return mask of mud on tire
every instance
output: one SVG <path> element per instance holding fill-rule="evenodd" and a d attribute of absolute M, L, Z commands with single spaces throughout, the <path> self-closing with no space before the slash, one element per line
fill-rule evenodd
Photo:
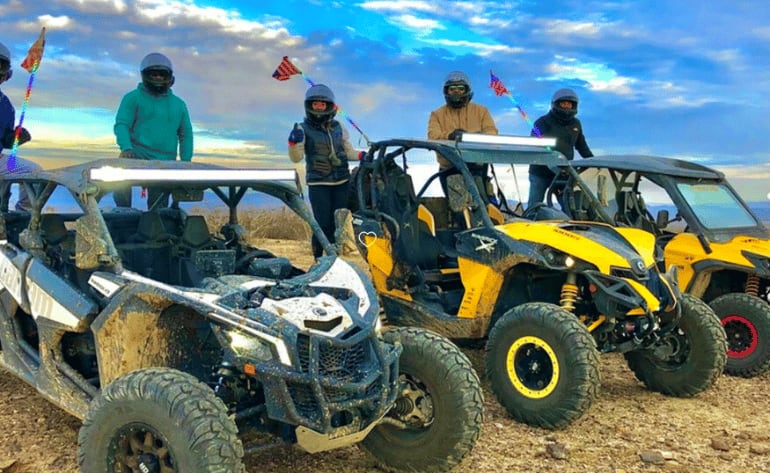
<path fill-rule="evenodd" d="M 721 321 L 727 335 L 727 362 L 724 372 L 730 375 L 750 378 L 766 372 L 770 367 L 770 305 L 757 297 L 743 293 L 733 293 L 723 295 L 713 300 L 709 304 Z"/>
<path fill-rule="evenodd" d="M 245 471 L 242 463 L 243 449 L 234 423 L 226 414 L 226 407 L 210 388 L 189 374 L 166 368 L 153 368 L 132 372 L 116 380 L 106 387 L 90 406 L 78 435 L 78 460 L 81 472 L 143 471 L 172 471 L 178 473 L 211 473 L 223 471 L 241 473 Z"/>
<path fill-rule="evenodd" d="M 486 349 L 486 373 L 494 393 L 498 400 L 515 420 L 531 425 L 551 429 L 564 427 L 584 414 L 598 395 L 600 383 L 599 356 L 593 339 L 587 330 L 572 314 L 556 305 L 544 303 L 527 303 L 518 306 L 502 316 L 492 327 Z"/>
<path fill-rule="evenodd" d="M 483 421 L 483 395 L 478 377 L 467 357 L 449 340 L 426 330 L 414 328 L 395 328 L 386 332 L 382 337 L 389 343 L 400 341 L 403 346 L 399 371 L 403 389 L 394 408 L 385 416 L 406 424 L 404 428 L 384 422 L 377 426 L 359 445 L 370 454 L 387 470 L 423 472 L 448 470 L 458 464 L 472 449 L 479 436 Z"/>
<path fill-rule="evenodd" d="M 638 379 L 650 390 L 677 397 L 691 397 L 711 387 L 723 371 L 726 363 L 727 353 L 727 344 L 724 331 L 719 320 L 710 307 L 700 300 L 688 294 L 683 294 L 680 300 L 682 312 L 679 326 L 666 336 L 657 347 L 660 350 L 650 349 L 639 350 L 626 353 L 625 357 L 629 367 Z"/>

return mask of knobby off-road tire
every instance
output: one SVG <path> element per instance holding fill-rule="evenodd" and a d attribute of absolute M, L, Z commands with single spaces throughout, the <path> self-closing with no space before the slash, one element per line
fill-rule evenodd
<path fill-rule="evenodd" d="M 479 379 L 469 359 L 453 344 L 445 338 L 426 330 L 414 328 L 395 328 L 384 333 L 383 338 L 390 343 L 400 341 L 403 346 L 399 372 L 403 388 L 392 410 L 386 415 L 406 424 L 405 428 L 381 422 L 359 445 L 370 454 L 387 470 L 416 472 L 447 471 L 459 463 L 472 449 L 479 437 L 483 421 L 483 395 Z"/>
<path fill-rule="evenodd" d="M 526 303 L 516 307 L 502 316 L 491 329 L 486 349 L 486 375 L 490 381 L 492 390 L 498 400 L 515 420 L 534 426 L 551 429 L 562 428 L 582 416 L 597 397 L 600 385 L 599 355 L 593 339 L 587 330 L 572 314 L 556 305 L 544 303 Z"/>
<path fill-rule="evenodd" d="M 226 407 L 210 388 L 190 375 L 173 369 L 154 368 L 135 371 L 115 380 L 96 397 L 89 408 L 78 436 L 78 461 L 82 472 L 117 472 L 140 471 L 187 473 L 241 473 L 245 471 L 242 463 L 243 449 L 235 424 L 226 414 Z"/>
<path fill-rule="evenodd" d="M 727 362 L 724 372 L 730 375 L 750 378 L 766 372 L 770 367 L 770 305 L 757 297 L 743 293 L 733 293 L 723 295 L 713 300 L 709 304 L 721 321 L 727 335 Z"/>
<path fill-rule="evenodd" d="M 724 330 L 718 318 L 707 304 L 688 294 L 683 294 L 680 300 L 682 311 L 679 327 L 675 329 L 662 340 L 661 344 L 668 344 L 673 352 L 668 355 L 657 355 L 653 349 L 638 350 L 624 354 L 628 365 L 638 379 L 650 390 L 677 397 L 691 397 L 711 387 L 725 368 L 727 356 L 727 344 Z"/>

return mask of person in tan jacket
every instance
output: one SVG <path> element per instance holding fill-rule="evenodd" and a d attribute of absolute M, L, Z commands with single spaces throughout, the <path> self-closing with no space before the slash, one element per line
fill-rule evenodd
<path fill-rule="evenodd" d="M 471 103 L 473 93 L 469 77 L 463 71 L 452 71 L 447 75 L 443 88 L 443 92 L 446 104 L 431 112 L 428 124 L 428 139 L 445 140 L 458 140 L 464 132 L 498 135 L 498 129 L 488 109 L 483 105 Z M 440 171 L 447 171 L 439 176 L 441 186 L 448 199 L 449 207 L 458 226 L 467 227 L 471 224 L 465 216 L 465 211 L 471 204 L 471 198 L 460 175 L 452 172 L 452 164 L 437 152 L 437 159 Z M 486 172 L 486 166 L 469 165 L 469 169 L 477 178 L 480 190 L 490 200 L 495 199 Z"/>
<path fill-rule="evenodd" d="M 443 92 L 446 104 L 431 112 L 428 124 L 428 139 L 447 140 L 455 140 L 459 138 L 461 133 L 465 132 L 498 135 L 498 129 L 488 109 L 483 105 L 471 103 L 473 95 L 470 80 L 463 71 L 453 71 L 448 74 L 443 87 Z M 439 155 L 437 159 L 441 170 L 447 169 L 451 166 L 447 160 Z"/>

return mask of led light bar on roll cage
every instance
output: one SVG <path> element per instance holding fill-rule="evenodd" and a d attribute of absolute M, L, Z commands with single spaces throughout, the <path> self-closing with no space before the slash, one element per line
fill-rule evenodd
<path fill-rule="evenodd" d="M 296 171 L 285 169 L 221 169 L 217 170 L 201 169 L 188 170 L 176 169 L 137 169 L 106 166 L 99 168 L 90 169 L 90 179 L 96 181 L 111 182 L 135 180 L 144 182 L 153 181 L 183 181 L 192 182 L 199 181 L 203 182 L 214 181 L 227 182 L 250 181 L 289 181 L 294 182 L 296 177 Z"/>
<path fill-rule="evenodd" d="M 498 135 L 493 135 L 473 133 L 463 133 L 459 141 L 467 143 L 490 144 L 497 144 L 520 145 L 546 147 L 552 147 L 556 145 L 556 139 L 549 137 L 530 137 L 520 136 Z"/>

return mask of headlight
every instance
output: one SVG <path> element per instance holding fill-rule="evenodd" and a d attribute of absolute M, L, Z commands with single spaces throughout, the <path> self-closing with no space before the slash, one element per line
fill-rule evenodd
<path fill-rule="evenodd" d="M 569 255 L 560 251 L 549 248 L 543 250 L 542 254 L 547 266 L 552 269 L 570 269 L 574 267 L 576 263 L 575 259 Z"/>
<path fill-rule="evenodd" d="M 230 348 L 240 357 L 262 361 L 269 361 L 273 359 L 273 355 L 269 346 L 257 338 L 237 331 L 227 331 L 226 334 L 230 344 Z"/>

